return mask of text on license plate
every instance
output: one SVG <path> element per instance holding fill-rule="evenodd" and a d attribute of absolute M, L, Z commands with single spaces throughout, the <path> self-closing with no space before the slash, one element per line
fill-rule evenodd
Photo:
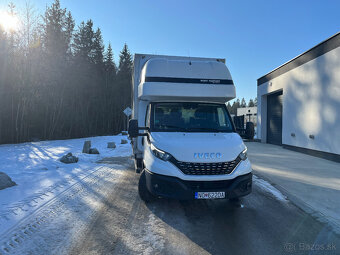
<path fill-rule="evenodd" d="M 195 192 L 195 199 L 216 199 L 225 198 L 225 192 Z"/>

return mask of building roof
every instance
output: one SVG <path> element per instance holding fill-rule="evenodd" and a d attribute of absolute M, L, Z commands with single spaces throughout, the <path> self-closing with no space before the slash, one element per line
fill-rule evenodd
<path fill-rule="evenodd" d="M 289 71 L 310 61 L 336 48 L 340 46 L 340 32 L 339 32 L 322 42 L 312 48 L 301 54 L 289 61 L 278 67 L 265 75 L 261 77 L 257 80 L 257 86 L 258 86 L 275 78 Z"/>

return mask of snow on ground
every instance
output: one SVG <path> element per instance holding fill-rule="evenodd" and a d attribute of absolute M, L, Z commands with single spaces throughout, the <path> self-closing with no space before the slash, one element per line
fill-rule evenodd
<path fill-rule="evenodd" d="M 263 190 L 270 193 L 272 195 L 277 199 L 281 201 L 285 201 L 286 202 L 288 201 L 286 196 L 285 196 L 277 189 L 271 185 L 271 184 L 264 180 L 257 177 L 258 176 L 253 175 L 253 180 L 254 184 L 255 184 Z"/>
<path fill-rule="evenodd" d="M 0 145 L 0 170 L 10 176 L 17 185 L 0 191 L 0 236 L 13 226 L 18 222 L 42 206 L 68 188 L 81 180 L 102 166 L 94 162 L 106 157 L 123 156 L 127 156 L 131 155 L 131 144 L 120 144 L 121 139 L 127 139 L 127 136 L 118 135 L 116 136 L 105 136 L 66 140 L 47 141 L 10 145 Z M 91 155 L 82 153 L 83 144 L 85 140 L 91 140 L 92 146 L 98 149 L 100 153 L 99 155 Z M 65 164 L 60 162 L 58 158 L 70 152 L 79 158 L 79 162 L 74 164 Z M 107 142 L 116 142 L 117 149 L 107 149 Z"/>

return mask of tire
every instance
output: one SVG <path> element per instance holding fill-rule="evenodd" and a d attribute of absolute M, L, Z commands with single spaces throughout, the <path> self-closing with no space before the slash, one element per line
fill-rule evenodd
<path fill-rule="evenodd" d="M 140 176 L 139 182 L 138 185 L 138 190 L 140 198 L 146 203 L 154 201 L 156 198 L 153 194 L 152 195 L 148 189 L 147 190 L 146 179 L 145 170 L 143 170 Z"/>

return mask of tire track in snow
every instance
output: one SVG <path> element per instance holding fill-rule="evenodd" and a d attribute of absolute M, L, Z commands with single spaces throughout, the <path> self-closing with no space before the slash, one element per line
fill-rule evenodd
<path fill-rule="evenodd" d="M 75 234 L 85 227 L 90 220 L 95 208 L 100 205 L 100 199 L 103 198 L 112 187 L 117 176 L 123 172 L 118 170 L 113 170 L 107 167 L 100 167 L 70 187 L 38 209 L 32 214 L 28 216 L 6 232 L 0 236 L 0 255 L 15 254 L 35 254 L 60 253 L 66 252 L 67 248 L 67 243 L 73 239 Z M 110 188 L 104 188 L 106 183 Z M 66 237 L 71 239 L 66 241 Z M 52 248 L 56 252 L 51 252 Z"/>

